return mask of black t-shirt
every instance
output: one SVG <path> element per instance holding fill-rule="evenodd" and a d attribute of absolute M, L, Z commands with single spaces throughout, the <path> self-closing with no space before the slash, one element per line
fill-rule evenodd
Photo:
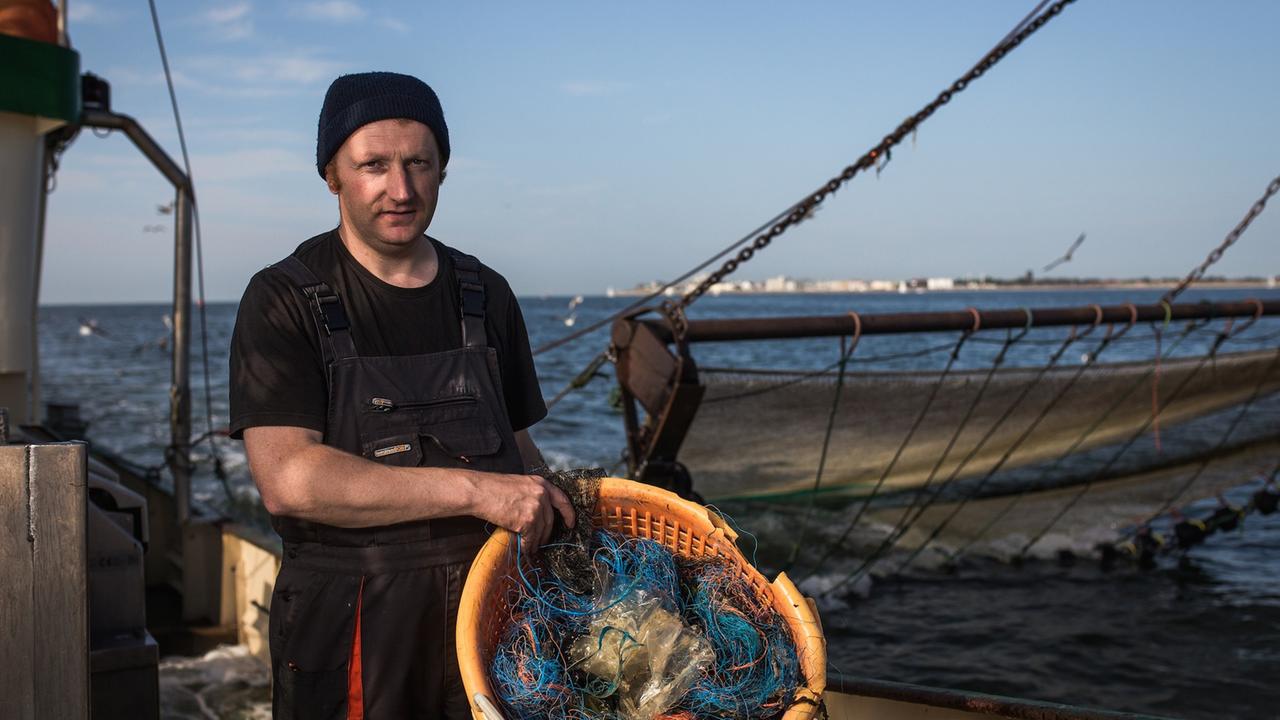
<path fill-rule="evenodd" d="M 230 352 L 230 431 L 238 439 L 249 426 L 297 426 L 324 432 L 328 405 L 326 375 L 319 339 L 308 303 L 284 272 L 269 266 L 252 277 L 239 306 Z M 344 246 L 336 229 L 303 243 L 293 254 L 340 296 L 350 319 L 353 343 L 359 356 L 418 355 L 462 347 L 458 285 L 451 257 L 443 244 L 433 239 L 440 267 L 432 282 L 418 288 L 402 288 L 385 283 L 359 264 Z M 479 271 L 485 288 L 487 341 L 497 352 L 502 390 L 513 430 L 528 428 L 547 414 L 538 383 L 522 313 L 506 279 L 485 265 Z"/>

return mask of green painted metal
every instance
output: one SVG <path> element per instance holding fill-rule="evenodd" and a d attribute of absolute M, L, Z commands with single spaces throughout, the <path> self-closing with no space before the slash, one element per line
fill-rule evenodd
<path fill-rule="evenodd" d="M 79 54 L 73 50 L 52 44 L 0 34 L 0 111 L 29 115 L 69 122 L 78 122 L 81 110 Z"/>

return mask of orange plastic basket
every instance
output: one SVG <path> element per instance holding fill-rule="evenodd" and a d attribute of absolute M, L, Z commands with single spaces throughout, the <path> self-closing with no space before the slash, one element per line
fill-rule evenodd
<path fill-rule="evenodd" d="M 786 620 L 794 639 L 805 685 L 797 691 L 796 700 L 783 716 L 783 720 L 806 720 L 815 714 L 826 683 L 826 649 L 821 627 L 812 602 L 802 596 L 784 572 L 771 584 L 745 558 L 736 545 L 737 534 L 717 515 L 704 507 L 661 489 L 621 478 L 603 478 L 596 513 L 597 526 L 632 536 L 658 541 L 676 555 L 686 557 L 719 556 L 735 567 L 739 575 Z M 488 670 L 504 627 L 503 621 L 510 618 L 508 600 L 514 581 L 513 534 L 499 529 L 487 541 L 472 564 L 461 598 L 456 639 L 460 670 L 474 718 L 482 720 L 486 717 L 474 698 L 478 693 L 493 701 L 495 697 Z"/>

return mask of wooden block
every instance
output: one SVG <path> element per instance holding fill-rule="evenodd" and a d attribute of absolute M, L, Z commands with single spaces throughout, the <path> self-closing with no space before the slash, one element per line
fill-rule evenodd
<path fill-rule="evenodd" d="M 32 594 L 35 612 L 30 625 L 35 640 L 31 666 L 33 675 L 37 718 L 88 718 L 89 710 L 89 673 L 86 553 L 87 499 L 87 452 L 84 443 L 59 443 L 30 446 L 28 469 L 31 515 Z"/>
<path fill-rule="evenodd" d="M 0 446 L 0 565 L 5 576 L 0 583 L 0 648 L 4 649 L 3 669 L 0 673 L 0 697 L 5 702 L 6 714 L 12 712 L 15 720 L 35 720 L 34 682 L 31 674 L 34 643 L 32 620 L 35 611 L 32 589 L 32 558 L 29 537 L 28 453 L 25 445 Z"/>

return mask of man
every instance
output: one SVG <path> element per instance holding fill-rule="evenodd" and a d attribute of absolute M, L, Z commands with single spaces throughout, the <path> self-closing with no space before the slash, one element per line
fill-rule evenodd
<path fill-rule="evenodd" d="M 285 549 L 269 612 L 275 718 L 404 718 L 469 716 L 453 646 L 457 607 L 466 569 L 486 536 L 486 523 L 517 532 L 528 551 L 546 542 L 557 512 L 572 526 L 574 513 L 565 495 L 544 480 L 524 472 L 541 458 L 526 429 L 545 415 L 522 315 L 506 280 L 476 260 L 423 235 L 433 216 L 451 147 L 436 93 L 419 79 L 387 72 L 340 76 L 327 91 L 318 126 L 317 169 L 338 201 L 340 226 L 305 242 L 288 258 L 254 275 L 239 308 L 230 359 L 232 432 L 244 439 L 251 471 Z"/>

